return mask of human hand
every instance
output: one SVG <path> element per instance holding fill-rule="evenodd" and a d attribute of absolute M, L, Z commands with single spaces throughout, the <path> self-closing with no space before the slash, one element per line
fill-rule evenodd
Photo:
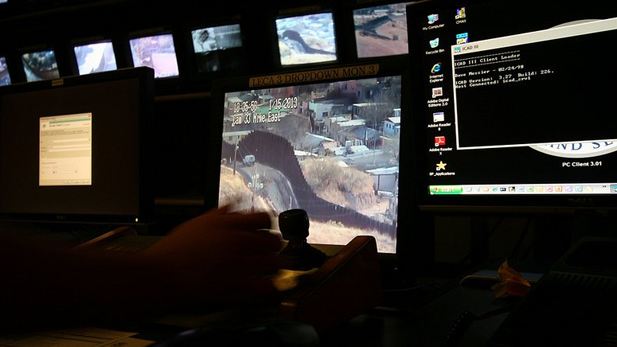
<path fill-rule="evenodd" d="M 192 307 L 201 304 L 207 305 L 232 303 L 270 295 L 276 292 L 272 282 L 266 277 L 282 267 L 282 263 L 278 254 L 282 246 L 282 241 L 279 235 L 270 231 L 272 218 L 266 213 L 252 213 L 248 214 L 228 213 L 227 208 L 213 210 L 183 223 L 172 230 L 169 234 L 156 244 L 144 251 L 144 255 L 173 278 L 176 299 Z"/>

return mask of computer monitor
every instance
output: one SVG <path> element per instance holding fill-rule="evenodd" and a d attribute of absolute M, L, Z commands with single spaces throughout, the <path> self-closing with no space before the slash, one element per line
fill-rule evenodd
<path fill-rule="evenodd" d="M 153 69 L 155 74 L 156 79 L 179 77 L 179 70 L 178 63 L 174 41 L 173 34 L 168 32 L 139 36 L 133 36 L 129 39 L 130 49 L 133 65 L 135 67 L 147 66 Z"/>
<path fill-rule="evenodd" d="M 0 86 L 3 86 L 11 84 L 11 78 L 9 72 L 8 66 L 6 61 L 6 57 L 2 56 L 0 56 Z"/>
<path fill-rule="evenodd" d="M 408 30 L 407 25 L 406 6 L 411 2 L 401 2 L 399 3 L 386 3 L 354 8 L 352 12 L 355 36 L 355 41 L 357 56 L 360 59 L 365 58 L 382 57 L 407 54 L 409 45 L 407 40 Z"/>
<path fill-rule="evenodd" d="M 209 73 L 227 71 L 244 67 L 247 60 L 243 48 L 243 41 L 240 23 L 231 23 L 231 24 L 203 27 L 191 30 L 191 40 L 197 64 L 197 71 L 200 73 Z"/>
<path fill-rule="evenodd" d="M 147 222 L 152 219 L 154 200 L 152 196 L 150 136 L 153 95 L 153 70 L 143 67 L 42 81 L 16 84 L 0 88 L 0 212 L 3 218 L 28 220 L 126 223 Z"/>
<path fill-rule="evenodd" d="M 21 57 L 24 72 L 26 77 L 26 81 L 29 82 L 43 80 L 55 79 L 60 77 L 55 51 L 52 49 L 45 49 L 39 51 L 29 52 L 22 54 Z"/>
<path fill-rule="evenodd" d="M 337 49 L 337 43 L 334 14 L 332 10 L 321 10 L 315 11 L 282 15 L 275 18 L 276 34 L 278 38 L 278 50 L 280 61 L 280 66 L 296 66 L 311 64 L 328 63 L 332 63 L 336 62 L 338 58 Z"/>
<path fill-rule="evenodd" d="M 617 117 L 613 117 L 617 104 L 616 71 L 601 63 L 610 61 L 613 55 L 612 43 L 617 36 L 617 3 L 602 1 L 584 1 L 477 0 L 453 1 L 435 0 L 411 3 L 407 9 L 409 32 L 412 91 L 410 95 L 415 128 L 418 170 L 418 204 L 425 209 L 458 209 L 514 211 L 569 211 L 583 209 L 614 209 L 617 205 Z"/>
<path fill-rule="evenodd" d="M 206 196 L 208 201 L 214 199 L 219 206 L 231 204 L 234 209 L 245 211 L 269 211 L 275 219 L 281 212 L 292 209 L 304 209 L 310 218 L 310 232 L 307 241 L 314 244 L 345 245 L 357 235 L 370 235 L 376 238 L 379 253 L 396 254 L 399 222 L 399 183 L 401 179 L 401 166 L 404 149 L 400 144 L 406 130 L 401 130 L 401 120 L 405 118 L 403 70 L 372 64 L 354 66 L 339 66 L 329 69 L 301 71 L 262 76 L 240 77 L 215 81 L 212 93 L 213 139 L 218 138 L 220 146 L 208 148 L 216 157 L 211 160 L 217 169 L 211 176 L 218 182 Z"/>
<path fill-rule="evenodd" d="M 101 40 L 101 41 L 78 43 L 73 46 L 73 52 L 77 69 L 77 74 L 82 75 L 93 73 L 107 71 L 112 71 L 117 69 L 117 64 L 113 44 L 111 40 Z"/>

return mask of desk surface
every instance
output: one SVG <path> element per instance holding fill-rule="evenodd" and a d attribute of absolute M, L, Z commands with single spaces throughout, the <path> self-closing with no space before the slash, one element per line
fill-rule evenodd
<path fill-rule="evenodd" d="M 487 285 L 483 288 L 473 288 L 455 283 L 453 279 L 424 279 L 419 282 L 428 284 L 411 290 L 398 292 L 393 300 L 390 292 L 385 293 L 387 299 L 383 307 L 378 307 L 356 317 L 328 331 L 320 336 L 320 346 L 367 346 L 374 347 L 385 346 L 443 346 L 453 327 L 462 314 L 467 310 L 477 317 L 513 303 L 510 301 L 496 300 L 493 292 Z M 484 346 L 489 339 L 506 317 L 507 312 L 487 318 L 473 321 L 460 337 L 460 343 L 452 346 Z M 186 329 L 194 328 L 193 323 L 183 326 L 180 318 L 178 325 L 171 324 L 167 327 L 160 325 L 153 327 L 148 325 L 138 337 L 150 340 L 163 341 Z M 196 322 L 206 322 L 221 321 L 221 313 L 198 316 Z M 117 239 L 112 245 L 132 245 L 133 237 L 124 237 L 120 243 Z M 325 307 L 323 314 L 328 315 L 335 311 L 338 307 Z M 354 300 L 354 293 L 349 293 L 349 300 Z M 228 318 L 233 325 L 235 320 L 225 316 L 223 321 Z"/>
<path fill-rule="evenodd" d="M 468 311 L 478 316 L 503 307 L 512 304 L 512 301 L 495 300 L 493 292 L 489 289 L 471 288 L 456 284 L 446 284 L 437 297 L 431 299 L 420 307 L 413 305 L 397 309 L 389 307 L 378 307 L 347 322 L 319 336 L 320 346 L 388 347 L 393 346 L 434 346 L 445 347 L 446 339 L 457 320 L 463 312 Z M 452 344 L 452 346 L 484 346 L 508 314 L 503 312 L 492 317 L 474 321 L 463 333 L 458 344 Z M 160 340 L 164 337 L 171 337 L 175 332 L 179 332 L 183 329 L 177 326 L 166 331 L 157 328 L 139 335 L 145 339 Z M 201 317 L 202 321 L 216 321 L 220 319 Z M 234 322 L 234 318 L 229 321 Z"/>
<path fill-rule="evenodd" d="M 505 301 L 496 300 L 493 293 L 490 289 L 477 289 L 456 285 L 443 294 L 422 307 L 405 310 L 390 310 L 383 308 L 378 308 L 368 313 L 357 317 L 323 337 L 322 346 L 340 346 L 344 345 L 363 346 L 444 346 L 446 339 L 457 320 L 463 312 L 468 311 L 478 316 L 513 303 Z M 503 313 L 487 318 L 474 321 L 463 334 L 459 344 L 452 344 L 459 346 L 483 346 L 506 317 L 508 313 Z"/>

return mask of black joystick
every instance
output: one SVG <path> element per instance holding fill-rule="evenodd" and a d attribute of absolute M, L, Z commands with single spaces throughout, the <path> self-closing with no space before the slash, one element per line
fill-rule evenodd
<path fill-rule="evenodd" d="M 308 270 L 322 265 L 327 259 L 327 255 L 323 252 L 308 244 L 306 240 L 309 234 L 309 220 L 306 211 L 301 209 L 292 209 L 280 213 L 278 218 L 279 222 L 279 227 L 283 238 L 289 242 L 280 253 L 286 263 L 286 268 L 294 270 Z"/>

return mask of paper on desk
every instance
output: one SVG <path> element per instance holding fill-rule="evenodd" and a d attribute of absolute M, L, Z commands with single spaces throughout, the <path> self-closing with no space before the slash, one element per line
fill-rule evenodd
<path fill-rule="evenodd" d="M 0 335 L 0 347 L 104 347 L 142 347 L 154 343 L 151 341 L 130 338 L 137 333 L 94 328 L 84 328 L 82 329 L 43 331 L 34 333 L 22 334 L 10 334 Z"/>
<path fill-rule="evenodd" d="M 511 296 L 515 296 L 522 297 L 527 293 L 531 285 L 529 281 L 522 276 L 518 271 L 510 267 L 506 259 L 501 265 L 498 270 L 498 278 L 500 282 L 495 284 L 491 287 L 495 294 L 496 298 L 503 298 Z"/>

